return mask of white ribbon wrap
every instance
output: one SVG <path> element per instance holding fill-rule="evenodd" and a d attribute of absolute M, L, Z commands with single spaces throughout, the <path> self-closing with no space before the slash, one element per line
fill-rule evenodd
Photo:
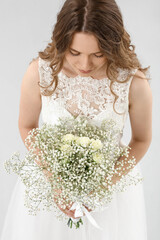
<path fill-rule="evenodd" d="M 101 230 L 103 230 L 103 228 L 102 228 L 97 224 L 95 220 L 91 215 L 89 211 L 80 203 L 78 202 L 74 202 L 70 209 L 71 210 L 75 210 L 75 212 L 74 216 L 77 217 L 82 217 L 84 212 L 86 216 L 91 223 L 92 225 Z M 73 222 L 78 222 L 80 218 L 78 219 L 73 219 L 72 217 Z"/>

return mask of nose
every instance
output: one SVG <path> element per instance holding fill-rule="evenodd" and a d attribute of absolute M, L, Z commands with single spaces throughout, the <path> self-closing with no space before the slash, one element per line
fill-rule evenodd
<path fill-rule="evenodd" d="M 85 56 L 87 57 L 83 57 L 81 61 L 81 69 L 85 71 L 91 70 L 91 63 L 89 57 Z"/>

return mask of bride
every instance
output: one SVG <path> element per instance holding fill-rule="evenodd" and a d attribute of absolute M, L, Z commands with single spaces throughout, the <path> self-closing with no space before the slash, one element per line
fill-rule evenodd
<path fill-rule="evenodd" d="M 22 140 L 24 142 L 30 130 L 39 127 L 39 117 L 42 110 L 42 117 L 44 122 L 53 123 L 59 117 L 69 113 L 76 116 L 81 114 L 91 118 L 95 117 L 96 121 L 102 121 L 103 117 L 109 118 L 111 115 L 116 121 L 118 126 L 123 130 L 127 116 L 129 115 L 132 133 L 130 142 L 127 144 L 132 148 L 129 153 L 129 157 L 133 155 L 136 157 L 136 164 L 135 171 L 141 172 L 139 162 L 142 160 L 150 145 L 152 137 L 152 96 L 151 89 L 148 82 L 147 73 L 148 68 L 143 68 L 135 52 L 135 46 L 131 44 L 130 36 L 125 29 L 119 8 L 114 0 L 66 0 L 62 8 L 58 14 L 56 23 L 52 34 L 51 41 L 44 50 L 38 53 L 38 57 L 32 60 L 27 69 L 22 80 L 19 117 L 19 129 Z M 143 185 L 133 186 L 123 193 L 116 193 L 108 209 L 101 212 L 92 213 L 92 211 L 86 207 L 104 229 L 101 232 L 94 228 L 86 217 L 82 227 L 78 230 L 70 229 L 63 223 L 58 221 L 54 216 L 52 212 L 42 212 L 35 216 L 29 216 L 23 204 L 24 185 L 18 180 L 14 189 L 5 220 L 1 240 L 44 240 L 49 239 L 64 240 L 98 240 L 147 240 L 147 232 L 145 212 L 145 203 L 143 193 Z M 59 204 L 58 207 L 68 216 L 74 218 L 75 210 L 70 210 L 70 206 L 66 206 L 64 211 Z M 114 184 L 119 178 L 114 177 L 113 182 Z M 117 161 L 122 161 L 124 157 L 120 157 Z M 50 172 L 43 172 L 47 175 Z M 124 174 L 128 174 L 127 170 Z"/>

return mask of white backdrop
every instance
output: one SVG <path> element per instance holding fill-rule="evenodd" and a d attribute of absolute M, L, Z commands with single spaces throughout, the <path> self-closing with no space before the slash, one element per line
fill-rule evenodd
<path fill-rule="evenodd" d="M 1 136 L 0 141 L 0 215 L 0 234 L 2 229 L 4 219 L 12 192 L 14 186 L 18 176 L 7 174 L 4 169 L 4 161 L 8 159 L 14 151 L 20 151 L 22 158 L 26 150 L 18 129 L 18 124 L 19 106 L 21 81 L 30 61 L 37 56 L 37 52 L 43 49 L 51 39 L 51 35 L 56 19 L 56 15 L 62 5 L 63 1 L 55 0 L 45 0 L 47 1 L 33 0 L 24 1 L 20 0 L 1 0 L 0 5 L 0 55 L 1 67 L 0 86 L 1 90 L 0 95 L 0 108 L 1 112 L 0 117 Z M 143 66 L 151 65 L 151 85 L 153 96 L 153 134 L 152 143 L 148 151 L 141 161 L 142 171 L 144 178 L 144 192 L 146 205 L 148 232 L 148 240 L 155 240 L 160 239 L 159 223 L 160 221 L 160 180 L 159 182 L 160 155 L 158 146 L 160 133 L 160 117 L 158 93 L 160 86 L 159 58 L 160 52 L 160 4 L 159 0 L 136 0 L 132 1 L 124 0 L 116 0 L 121 9 L 126 29 L 131 36 L 132 42 L 136 47 L 137 54 Z M 128 118 L 124 133 L 124 141 L 129 143 L 130 135 L 130 126 Z M 40 117 L 40 126 L 41 124 L 41 115 Z"/>

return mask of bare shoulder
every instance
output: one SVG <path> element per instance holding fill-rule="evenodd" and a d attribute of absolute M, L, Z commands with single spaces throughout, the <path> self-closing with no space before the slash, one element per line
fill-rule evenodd
<path fill-rule="evenodd" d="M 139 103 L 144 102 L 148 103 L 152 101 L 152 93 L 151 88 L 147 79 L 145 75 L 142 71 L 138 70 L 137 69 L 136 73 L 133 78 L 130 86 L 129 95 L 129 108 L 133 107 L 136 104 L 141 104 Z"/>
<path fill-rule="evenodd" d="M 133 78 L 130 86 L 129 97 L 129 114 L 132 132 L 132 139 L 136 140 L 137 141 L 146 142 L 148 147 L 148 143 L 150 144 L 152 137 L 152 95 L 151 88 L 147 79 L 143 73 L 142 71 L 137 70 L 136 74 Z"/>
<path fill-rule="evenodd" d="M 27 128 L 35 126 L 38 126 L 38 121 L 41 109 L 41 99 L 40 88 L 38 84 L 40 80 L 38 66 L 38 59 L 34 60 L 32 60 L 29 64 L 25 73 L 24 74 L 21 85 L 20 103 L 19 120 L 19 124 L 20 128 Z"/>
<path fill-rule="evenodd" d="M 39 68 L 38 70 L 39 66 L 39 61 L 38 63 L 39 59 L 40 58 L 35 58 L 37 59 L 34 59 L 29 63 L 27 71 L 29 75 L 30 73 L 30 77 L 31 75 L 36 83 L 37 82 L 40 80 L 39 75 Z"/>
<path fill-rule="evenodd" d="M 22 86 L 25 87 L 32 92 L 34 92 L 34 94 L 39 95 L 40 98 L 40 88 L 38 84 L 38 83 L 40 80 L 39 72 L 38 68 L 39 68 L 38 62 L 38 58 L 34 59 L 29 63 L 29 64 L 23 78 L 22 82 Z"/>

